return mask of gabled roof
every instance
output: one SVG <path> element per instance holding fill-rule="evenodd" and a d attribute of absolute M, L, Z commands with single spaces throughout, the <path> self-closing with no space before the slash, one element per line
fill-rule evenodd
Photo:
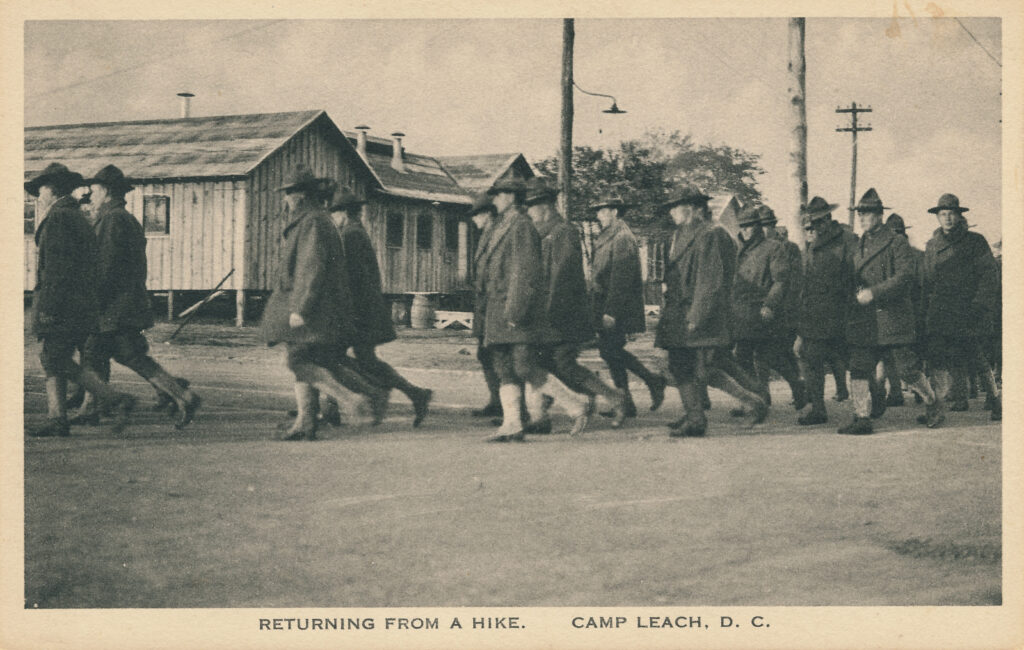
<path fill-rule="evenodd" d="M 464 189 L 474 194 L 488 190 L 500 178 L 521 158 L 524 165 L 533 172 L 532 168 L 521 153 L 507 153 L 501 154 L 466 155 L 462 156 L 442 156 L 437 159 Z"/>
<path fill-rule="evenodd" d="M 445 169 L 436 158 L 403 151 L 404 171 L 400 172 L 391 167 L 393 146 L 392 140 L 373 136 L 367 136 L 366 161 L 381 184 L 383 193 L 401 197 L 467 205 L 472 204 L 472 198 Z M 355 146 L 358 140 L 357 133 L 345 131 L 344 135 Z"/>
<path fill-rule="evenodd" d="M 218 178 L 243 177 L 305 127 L 322 117 L 330 121 L 323 110 L 220 116 L 30 127 L 25 129 L 25 177 L 32 176 L 51 162 L 60 162 L 85 175 L 93 173 L 106 164 L 116 164 L 130 180 L 193 178 Z M 359 157 L 352 151 L 353 159 Z"/>

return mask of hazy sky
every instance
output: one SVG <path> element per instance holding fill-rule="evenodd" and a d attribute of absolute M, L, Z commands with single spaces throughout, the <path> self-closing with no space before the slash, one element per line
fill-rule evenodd
<path fill-rule="evenodd" d="M 179 90 L 194 92 L 193 115 L 325 109 L 341 128 L 367 123 L 378 136 L 403 130 L 408 151 L 436 155 L 521 151 L 534 161 L 557 152 L 560 118 L 561 20 L 480 20 L 182 21 L 26 22 L 25 125 L 177 117 Z M 854 100 L 875 110 L 863 118 L 875 130 L 859 135 L 858 196 L 871 185 L 912 226 L 911 241 L 921 247 L 935 228 L 934 217 L 926 212 L 943 192 L 958 193 L 972 223 L 993 242 L 1001 238 L 1000 68 L 983 48 L 1000 60 L 1001 31 L 999 19 L 962 18 L 981 46 L 954 19 L 903 18 L 895 31 L 891 19 L 808 19 L 806 33 L 809 190 L 843 206 L 836 216 L 845 219 L 850 177 L 850 134 L 834 132 L 849 119 L 833 110 Z M 759 181 L 767 202 L 783 215 L 796 211 L 788 170 L 787 19 L 580 19 L 576 21 L 575 79 L 586 90 L 615 95 L 627 115 L 604 115 L 609 101 L 576 93 L 575 143 L 604 147 L 652 129 L 681 130 L 700 142 L 726 144 L 760 154 L 766 173 Z"/>

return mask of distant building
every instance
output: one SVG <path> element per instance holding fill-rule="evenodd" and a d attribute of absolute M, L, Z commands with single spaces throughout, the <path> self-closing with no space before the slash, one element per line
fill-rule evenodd
<path fill-rule="evenodd" d="M 489 189 L 498 181 L 513 177 L 525 180 L 538 175 L 521 152 L 510 154 L 496 154 L 453 156 L 444 156 L 437 158 L 448 172 L 452 175 L 462 188 L 474 195 Z"/>

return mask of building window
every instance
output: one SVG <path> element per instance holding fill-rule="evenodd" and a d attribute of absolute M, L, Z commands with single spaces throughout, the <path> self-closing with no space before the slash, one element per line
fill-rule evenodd
<path fill-rule="evenodd" d="M 422 250 L 431 250 L 433 247 L 433 215 L 424 213 L 417 216 L 417 247 Z"/>
<path fill-rule="evenodd" d="M 169 196 L 151 195 L 143 198 L 143 224 L 144 232 L 148 235 L 165 235 L 169 234 Z"/>
<path fill-rule="evenodd" d="M 386 246 L 392 248 L 402 248 L 404 243 L 404 215 L 397 213 L 389 212 L 386 216 Z"/>
<path fill-rule="evenodd" d="M 459 244 L 459 219 L 454 216 L 450 215 L 445 218 L 445 246 L 448 251 L 457 251 Z"/>
<path fill-rule="evenodd" d="M 36 203 L 35 197 L 27 197 L 24 206 L 24 234 L 33 234 L 35 231 L 35 225 Z"/>
<path fill-rule="evenodd" d="M 664 281 L 665 275 L 666 251 L 666 242 L 648 242 L 647 273 L 647 282 L 660 283 Z"/>

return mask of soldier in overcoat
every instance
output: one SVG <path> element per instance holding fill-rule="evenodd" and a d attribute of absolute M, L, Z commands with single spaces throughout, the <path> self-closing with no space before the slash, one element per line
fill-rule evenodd
<path fill-rule="evenodd" d="M 981 375 L 988 393 L 992 396 L 992 420 L 1001 420 L 1001 399 L 993 372 L 981 348 L 981 342 L 989 335 L 998 316 L 999 302 L 998 266 L 983 235 L 969 231 L 962 215 L 969 209 L 961 206 L 957 195 L 944 194 L 929 212 L 936 214 L 939 225 L 926 246 L 924 260 L 924 278 L 927 357 L 936 382 L 936 391 L 941 399 L 948 394 L 952 382 L 950 374 L 957 368 L 965 368 L 972 359 L 981 365 Z"/>
<path fill-rule="evenodd" d="M 803 280 L 799 313 L 797 321 L 797 338 L 793 348 L 801 364 L 811 409 L 797 418 L 800 425 L 822 424 L 828 420 L 824 399 L 824 372 L 825 362 L 845 368 L 846 360 L 845 326 L 850 306 L 850 298 L 854 293 L 853 259 L 857 248 L 858 237 L 831 219 L 831 213 L 839 204 L 831 204 L 816 195 L 809 203 L 801 207 L 801 221 L 806 237 L 806 246 L 803 257 Z"/>
<path fill-rule="evenodd" d="M 346 361 L 346 350 L 355 338 L 352 298 L 348 283 L 341 240 L 326 211 L 313 197 L 318 187 L 318 180 L 307 167 L 300 165 L 295 168 L 284 186 L 288 222 L 283 231 L 284 242 L 274 289 L 264 311 L 261 333 L 268 346 L 283 342 L 287 344 L 287 365 L 296 377 L 295 389 L 297 408 L 297 419 L 283 436 L 285 440 L 316 439 L 318 390 L 332 397 L 340 404 L 347 404 L 348 390 L 369 396 L 376 422 L 382 420 L 387 403 L 387 391 L 367 380 Z"/>
<path fill-rule="evenodd" d="M 484 319 L 484 345 L 490 347 L 500 384 L 499 395 L 503 412 L 503 422 L 497 433 L 485 439 L 491 442 L 520 441 L 524 436 L 524 425 L 519 408 L 520 400 L 525 403 L 527 414 L 532 421 L 542 421 L 544 394 L 560 399 L 569 411 L 579 399 L 555 377 L 550 375 L 538 363 L 536 346 L 552 342 L 552 335 L 545 311 L 547 289 L 543 275 L 540 237 L 521 205 L 527 188 L 521 179 L 501 179 L 488 190 L 498 215 L 478 260 L 481 291 L 486 296 Z"/>
<path fill-rule="evenodd" d="M 800 247 L 788 238 L 788 234 L 777 227 L 778 220 L 773 210 L 769 206 L 761 204 L 757 209 L 762 218 L 760 222 L 766 238 L 780 242 L 786 254 L 789 268 L 789 281 L 785 290 L 781 314 L 775 315 L 776 324 L 781 336 L 788 340 L 782 362 L 788 366 L 787 373 L 801 378 L 801 370 L 793 350 L 800 307 L 800 298 L 803 281 L 803 262 Z M 806 405 L 806 386 L 804 386 L 804 400 L 799 403 L 798 411 Z M 764 373 L 766 369 L 758 368 L 759 373 Z"/>
<path fill-rule="evenodd" d="M 59 163 L 51 163 L 40 173 L 24 184 L 27 194 L 38 198 L 38 206 L 45 215 L 34 234 L 37 250 L 36 284 L 33 297 L 32 329 L 42 344 L 40 359 L 46 376 L 47 420 L 43 426 L 28 433 L 32 436 L 69 436 L 70 431 L 65 402 L 69 379 L 83 386 L 98 399 L 103 410 L 116 412 L 115 430 L 123 427 L 128 414 L 134 407 L 134 398 L 113 390 L 89 368 L 83 368 L 73 360 L 75 349 L 83 349 L 88 335 L 96 331 L 99 317 L 96 300 L 98 252 L 95 234 L 80 209 L 78 201 L 69 195 L 84 182 L 82 176 Z"/>
<path fill-rule="evenodd" d="M 750 425 L 763 421 L 768 411 L 767 403 L 756 393 L 757 383 L 735 363 L 730 351 L 733 341 L 729 326 L 732 318 L 731 297 L 736 266 L 735 246 L 727 232 L 712 223 L 707 196 L 691 185 L 677 190 L 664 205 L 677 227 L 666 264 L 666 281 L 665 304 L 657 330 L 655 345 L 668 351 L 669 368 L 686 413 L 685 418 L 670 429 L 671 436 L 703 436 L 708 426 L 702 403 L 702 385 L 706 384 L 724 391 L 741 401 L 750 413 Z"/>
<path fill-rule="evenodd" d="M 924 326 L 922 293 L 923 283 L 923 258 L 924 252 L 911 246 L 910 251 L 914 259 L 915 279 L 911 294 L 911 301 L 913 306 L 915 326 L 915 340 L 913 347 L 918 356 L 922 356 L 923 351 L 920 344 L 923 339 L 925 330 Z M 893 356 L 888 352 L 882 359 L 882 373 L 875 376 L 881 387 L 877 391 L 880 396 L 886 382 L 888 382 L 888 391 L 885 400 L 886 407 L 899 407 L 905 404 L 902 392 L 902 383 Z M 885 225 L 897 235 L 909 240 L 905 231 L 911 227 L 906 225 L 902 217 L 896 213 L 892 213 L 886 218 Z"/>
<path fill-rule="evenodd" d="M 125 195 L 134 188 L 116 165 L 105 165 L 94 177 L 83 181 L 92 187 L 88 198 L 95 212 L 93 225 L 98 245 L 97 283 L 98 330 L 89 336 L 85 344 L 84 363 L 105 381 L 109 381 L 111 358 L 146 379 L 161 394 L 176 405 L 177 419 L 175 426 L 181 428 L 190 423 L 200 404 L 200 397 L 188 388 L 188 382 L 168 374 L 148 353 L 149 347 L 143 331 L 154 324 L 151 305 L 146 287 L 147 270 L 146 239 L 140 223 L 126 208 Z M 90 393 L 72 423 L 98 424 L 100 414 Z"/>
<path fill-rule="evenodd" d="M 625 417 L 636 417 L 636 408 L 629 389 L 628 371 L 645 381 L 651 396 L 651 411 L 656 410 L 663 403 L 666 381 L 663 376 L 646 368 L 634 355 L 625 350 L 628 335 L 645 331 L 646 327 L 643 299 L 643 284 L 638 246 L 634 235 L 621 218 L 628 206 L 618 196 L 607 196 L 588 207 L 595 212 L 602 229 L 594 243 L 590 285 L 590 296 L 598 338 L 598 352 L 608 367 L 614 386 L 623 393 L 625 400 Z"/>
<path fill-rule="evenodd" d="M 592 372 L 580 365 L 577 359 L 581 345 L 594 337 L 592 318 L 583 266 L 583 253 L 578 231 L 561 216 L 555 206 L 557 191 L 542 178 L 536 177 L 528 181 L 525 202 L 527 211 L 541 238 L 541 258 L 547 290 L 545 308 L 547 323 L 551 329 L 551 343 L 539 347 L 540 364 L 572 390 L 592 398 L 600 394 L 610 403 L 613 411 L 613 427 L 620 427 L 625 416 L 623 393 L 603 382 Z M 581 432 L 591 409 L 589 404 L 587 409 L 576 417 L 571 434 L 576 435 Z M 550 427 L 550 422 L 541 421 L 530 425 L 529 432 Z"/>
<path fill-rule="evenodd" d="M 742 368 L 760 380 L 760 393 L 766 402 L 770 402 L 767 379 L 757 369 L 762 369 L 765 375 L 774 368 L 789 384 L 797 411 L 806 405 L 803 382 L 792 358 L 791 329 L 787 320 L 787 305 L 796 273 L 789 252 L 781 242 L 766 236 L 761 225 L 763 217 L 758 206 L 750 205 L 742 210 L 737 219 L 740 230 L 740 246 L 731 296 L 732 321 L 735 343 L 735 355 Z"/>
<path fill-rule="evenodd" d="M 380 271 L 372 243 L 360 219 L 360 206 L 366 203 L 346 188 L 337 192 L 329 208 L 332 221 L 339 230 L 353 307 L 352 316 L 354 332 L 351 342 L 357 368 L 363 375 L 388 389 L 396 389 L 404 393 L 411 401 L 414 411 L 413 427 L 418 427 L 426 416 L 433 391 L 413 385 L 391 366 L 376 356 L 375 346 L 396 340 L 397 336 L 391 317 L 390 305 L 383 294 Z"/>
<path fill-rule="evenodd" d="M 483 277 L 482 256 L 493 227 L 497 220 L 497 212 L 488 193 L 482 192 L 475 198 L 470 210 L 469 215 L 479 233 L 473 259 L 474 316 L 471 334 L 477 339 L 477 357 L 482 369 L 489 394 L 488 404 L 471 412 L 474 417 L 501 417 L 503 413 L 499 394 L 500 382 L 494 366 L 492 350 L 484 345 L 484 331 L 486 307 L 486 294 L 484 290 Z"/>
<path fill-rule="evenodd" d="M 891 353 L 900 376 L 923 400 L 927 409 L 927 423 L 929 427 L 937 427 L 944 420 L 942 399 L 938 399 L 912 347 L 915 340 L 914 314 L 912 296 L 917 276 L 912 253 L 906 239 L 897 235 L 882 223 L 884 207 L 875 190 L 870 188 L 855 207 L 863 232 L 853 258 L 855 291 L 848 314 L 846 337 L 850 347 L 851 395 L 855 410 L 853 420 L 838 429 L 839 433 L 868 434 L 873 432 L 871 416 L 879 417 L 885 410 L 884 391 L 872 390 L 871 382 L 874 378 L 876 365 L 883 355 Z"/>

